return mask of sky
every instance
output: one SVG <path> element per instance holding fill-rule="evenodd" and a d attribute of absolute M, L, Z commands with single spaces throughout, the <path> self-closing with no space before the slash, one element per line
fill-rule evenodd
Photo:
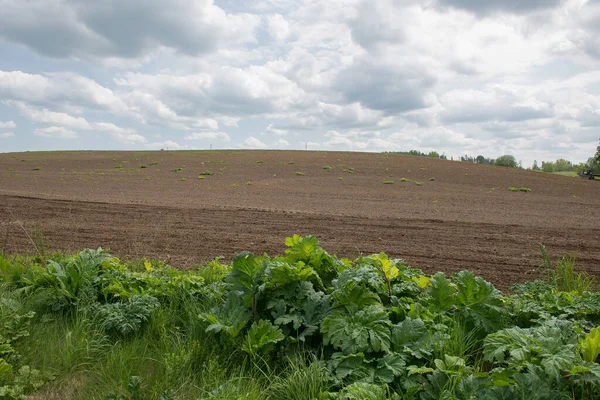
<path fill-rule="evenodd" d="M 565 158 L 577 163 L 593 156 L 600 137 L 600 0 L 169 0 L 0 0 L 0 152 L 68 149 L 297 149 L 359 151 L 436 151 L 455 158 L 462 155 L 495 157 L 511 153 L 526 166 L 535 161 Z"/>

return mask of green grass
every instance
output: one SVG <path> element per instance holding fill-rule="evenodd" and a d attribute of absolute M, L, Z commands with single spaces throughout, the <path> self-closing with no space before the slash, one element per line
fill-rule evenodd
<path fill-rule="evenodd" d="M 416 181 L 413 183 L 417 186 L 424 186 L 424 184 L 425 183 Z"/>
<path fill-rule="evenodd" d="M 330 166 L 322 166 L 322 169 L 326 170 L 330 170 L 333 168 Z"/>
<path fill-rule="evenodd" d="M 299 171 L 298 172 L 297 170 L 296 175 L 301 176 L 305 175 L 304 174 L 303 172 Z"/>
<path fill-rule="evenodd" d="M 508 190 L 514 192 L 531 192 L 532 190 L 532 189 L 524 187 L 509 187 Z"/>
<path fill-rule="evenodd" d="M 140 167 L 142 169 L 148 168 L 148 166 L 144 164 L 141 164 Z"/>
<path fill-rule="evenodd" d="M 215 174 L 212 171 L 208 170 L 204 171 L 203 171 L 198 174 L 201 176 L 210 176 Z"/>
<path fill-rule="evenodd" d="M 179 168 L 181 167 L 173 169 L 170 171 L 177 173 L 182 172 L 183 170 L 183 168 Z"/>
<path fill-rule="evenodd" d="M 396 183 L 392 180 L 385 180 L 384 179 L 383 184 L 393 184 Z"/>
<path fill-rule="evenodd" d="M 401 177 L 401 182 L 410 182 L 412 181 L 408 179 L 403 177 L 402 179 Z"/>
<path fill-rule="evenodd" d="M 572 177 L 578 177 L 578 175 L 576 171 L 563 171 L 559 172 L 554 172 L 551 174 L 558 175 Z"/>

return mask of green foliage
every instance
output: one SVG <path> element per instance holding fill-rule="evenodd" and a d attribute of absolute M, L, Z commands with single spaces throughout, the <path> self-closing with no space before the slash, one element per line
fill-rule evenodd
<path fill-rule="evenodd" d="M 326 170 L 330 170 L 333 168 L 330 166 L 322 166 L 322 169 Z"/>
<path fill-rule="evenodd" d="M 263 320 L 253 323 L 247 333 L 241 349 L 245 352 L 252 356 L 269 353 L 276 344 L 284 339 L 285 337 L 281 329 L 271 324 L 269 321 Z"/>
<path fill-rule="evenodd" d="M 384 179 L 383 184 L 393 184 L 396 183 L 392 180 L 385 180 Z"/>
<path fill-rule="evenodd" d="M 531 192 L 532 190 L 530 188 L 520 187 L 509 187 L 508 190 L 514 192 Z"/>
<path fill-rule="evenodd" d="M 324 336 L 324 345 L 331 344 L 337 350 L 342 352 L 347 355 L 362 352 L 386 352 L 390 350 L 391 330 L 390 332 L 391 323 L 384 308 L 378 305 L 372 305 L 362 310 L 349 314 L 337 312 L 324 319 L 321 325 L 321 331 Z"/>
<path fill-rule="evenodd" d="M 303 172 L 298 171 L 297 170 L 296 175 L 301 176 L 305 175 L 304 174 Z"/>
<path fill-rule="evenodd" d="M 198 174 L 201 176 L 210 176 L 215 174 L 212 171 L 208 170 L 204 171 L 203 171 Z"/>
<path fill-rule="evenodd" d="M 494 161 L 494 165 L 513 168 L 517 168 L 519 165 L 515 157 L 511 155 L 504 155 L 499 157 Z"/>
<path fill-rule="evenodd" d="M 170 171 L 177 173 L 184 171 L 182 170 L 184 169 L 179 167 L 174 169 L 173 169 Z"/>
<path fill-rule="evenodd" d="M 579 338 L 579 349 L 584 360 L 590 362 L 595 362 L 598 357 L 600 353 L 600 327 L 596 327 L 591 330 L 584 338 Z"/>
<path fill-rule="evenodd" d="M 592 290 L 595 285 L 595 277 L 585 272 L 575 272 L 575 263 L 576 259 L 574 255 L 566 255 L 559 258 L 553 265 L 544 245 L 540 244 L 540 256 L 542 259 L 541 267 L 545 270 L 548 280 L 558 290 L 566 292 L 575 291 L 579 294 Z"/>
<path fill-rule="evenodd" d="M 92 310 L 101 327 L 107 332 L 124 337 L 140 332 L 143 326 L 149 319 L 151 314 L 159 306 L 158 299 L 148 295 L 138 296 L 134 295 L 124 302 L 110 303 L 98 305 Z"/>
<path fill-rule="evenodd" d="M 492 284 L 466 270 L 447 276 L 440 272 L 430 276 L 382 253 L 364 256 L 352 261 L 339 259 L 323 250 L 314 236 L 287 238 L 285 255 L 271 258 L 242 251 L 228 266 L 217 259 L 198 269 L 176 270 L 159 261 L 144 260 L 125 264 L 100 250 L 86 250 L 74 256 L 56 256 L 51 259 L 0 256 L 0 398 L 21 398 L 51 379 L 45 371 L 53 371 L 59 378 L 41 389 L 65 397 L 132 399 L 150 398 L 249 399 L 287 398 L 294 399 L 562 399 L 587 399 L 600 398 L 600 295 L 573 271 L 574 258 L 565 256 L 553 264 L 543 248 L 543 268 L 548 271 L 548 282 L 536 281 L 512 286 L 515 295 L 502 295 Z"/>

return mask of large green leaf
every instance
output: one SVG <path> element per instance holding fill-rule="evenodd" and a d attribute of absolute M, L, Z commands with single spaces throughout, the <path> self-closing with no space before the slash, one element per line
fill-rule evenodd
<path fill-rule="evenodd" d="M 597 358 L 600 353 L 600 327 L 596 327 L 591 330 L 584 338 L 579 338 L 579 350 L 584 360 L 590 362 L 594 362 Z"/>
<path fill-rule="evenodd" d="M 390 350 L 390 338 L 391 334 L 390 329 L 391 324 L 386 311 L 382 306 L 374 305 L 358 311 L 349 315 L 340 313 L 333 314 L 324 319 L 321 325 L 321 331 L 324 335 L 324 342 L 326 345 L 331 344 L 335 348 L 340 350 L 345 354 L 349 354 L 361 352 L 378 352 L 382 351 L 386 352 Z"/>
<path fill-rule="evenodd" d="M 242 350 L 250 355 L 265 354 L 271 351 L 276 344 L 284 339 L 285 337 L 281 329 L 271 324 L 269 321 L 261 320 L 261 321 L 253 323 L 248 332 L 242 346 Z"/>
<path fill-rule="evenodd" d="M 501 294 L 495 289 L 491 283 L 487 282 L 482 277 L 476 277 L 472 272 L 466 271 L 462 271 L 453 275 L 453 279 L 457 287 L 456 302 L 461 314 L 468 320 L 473 323 L 475 327 L 479 327 L 488 333 L 494 332 L 502 326 L 505 317 L 506 311 L 501 299 Z"/>

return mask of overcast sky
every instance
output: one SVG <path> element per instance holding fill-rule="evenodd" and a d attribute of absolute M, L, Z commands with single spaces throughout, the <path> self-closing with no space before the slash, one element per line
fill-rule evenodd
<path fill-rule="evenodd" d="M 377 151 L 436 150 L 449 156 L 513 154 L 527 166 L 534 161 L 560 158 L 582 161 L 593 155 L 600 136 L 600 0 L 169 0 L 0 0 L 0 151 L 67 149 L 133 149 L 250 148 L 303 149 L 307 141 L 309 149 Z"/>

